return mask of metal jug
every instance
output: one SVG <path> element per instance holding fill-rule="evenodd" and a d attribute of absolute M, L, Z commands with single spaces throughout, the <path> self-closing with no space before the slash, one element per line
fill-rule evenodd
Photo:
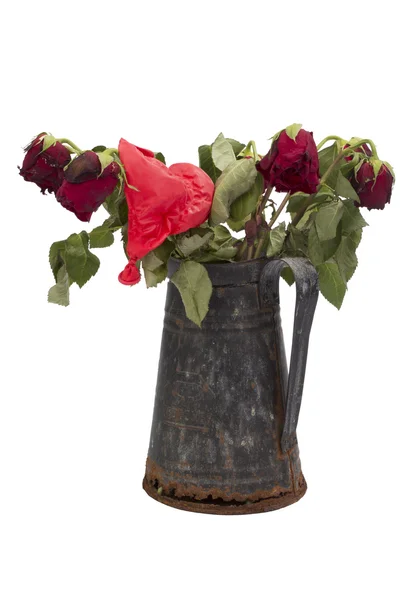
<path fill-rule="evenodd" d="M 200 328 L 186 318 L 183 304 L 177 288 L 169 281 L 166 301 L 165 316 L 151 435 L 143 487 L 151 497 L 173 507 L 198 512 L 218 514 L 241 514 L 262 512 L 280 508 L 298 501 L 306 492 L 306 483 L 301 470 L 296 430 L 302 396 L 310 331 L 318 295 L 318 276 L 310 261 L 302 258 L 260 259 L 242 262 L 206 265 L 213 287 L 209 311 Z M 279 284 L 281 269 L 291 267 L 296 283 L 296 301 L 290 371 L 288 376 L 280 317 Z M 179 261 L 171 259 L 169 263 L 169 277 L 179 268 Z"/>

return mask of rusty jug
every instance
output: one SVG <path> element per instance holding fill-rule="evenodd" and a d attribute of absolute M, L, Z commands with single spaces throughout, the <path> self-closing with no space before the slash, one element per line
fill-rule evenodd
<path fill-rule="evenodd" d="M 257 259 L 243 262 L 205 265 L 213 286 L 209 309 L 200 329 L 187 318 L 178 289 L 168 282 L 165 314 L 152 426 L 143 487 L 153 499 L 173 507 L 196 512 L 219 514 L 239 514 L 258 513 L 277 509 L 298 501 L 307 489 L 301 468 L 296 433 L 303 388 L 310 331 L 318 296 L 318 275 L 308 259 L 297 258 Z M 280 273 L 284 267 L 291 267 L 296 283 L 296 302 L 290 368 L 288 376 L 280 316 L 279 295 Z M 169 278 L 179 268 L 180 260 L 169 259 Z"/>

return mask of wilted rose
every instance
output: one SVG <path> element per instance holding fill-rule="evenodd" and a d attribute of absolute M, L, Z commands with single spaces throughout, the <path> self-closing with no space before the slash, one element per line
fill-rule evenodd
<path fill-rule="evenodd" d="M 44 142 L 51 138 L 44 133 L 39 135 L 27 146 L 25 156 L 20 171 L 20 175 L 27 181 L 36 183 L 44 194 L 47 189 L 50 192 L 56 192 L 62 183 L 64 175 L 63 168 L 67 165 L 71 158 L 69 150 L 61 143 L 56 141 L 44 150 L 43 149 Z"/>
<path fill-rule="evenodd" d="M 275 187 L 278 192 L 303 192 L 309 194 L 315 193 L 319 182 L 319 168 L 318 151 L 311 132 L 300 129 L 295 139 L 291 139 L 284 129 L 273 142 L 270 151 L 261 161 L 256 164 L 257 170 L 263 175 L 266 186 Z"/>
<path fill-rule="evenodd" d="M 71 211 L 82 221 L 90 221 L 91 216 L 114 190 L 118 182 L 120 173 L 120 168 L 117 162 L 113 161 L 105 167 L 102 172 L 102 166 L 98 154 L 92 151 L 87 151 L 76 157 L 69 165 L 65 171 L 63 183 L 57 192 L 56 197 L 63 207 Z"/>
<path fill-rule="evenodd" d="M 359 206 L 368 208 L 369 210 L 374 209 L 383 209 L 390 201 L 394 179 L 390 169 L 383 162 L 375 178 L 373 164 L 366 159 L 351 179 L 351 183 L 358 195 L 360 200 Z"/>

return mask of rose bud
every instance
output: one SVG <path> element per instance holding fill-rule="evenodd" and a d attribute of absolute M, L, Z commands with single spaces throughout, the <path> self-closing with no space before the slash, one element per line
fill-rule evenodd
<path fill-rule="evenodd" d="M 85 151 L 73 160 L 65 171 L 64 176 L 67 181 L 71 183 L 82 183 L 97 178 L 101 173 L 101 163 L 98 154 L 92 151 Z"/>
<path fill-rule="evenodd" d="M 394 177 L 389 167 L 384 163 L 382 163 L 376 176 L 375 177 L 373 164 L 369 161 L 365 160 L 357 171 L 350 180 L 353 187 L 359 196 L 360 204 L 355 204 L 370 209 L 383 209 L 387 203 L 390 203 L 391 194 L 394 181 Z"/>
<path fill-rule="evenodd" d="M 71 211 L 82 221 L 90 221 L 93 212 L 97 211 L 106 198 L 113 192 L 119 180 L 120 168 L 117 162 L 113 161 L 109 155 L 105 155 L 105 160 L 112 161 L 102 170 L 102 165 L 99 157 L 97 153 L 91 151 L 87 151 L 76 157 L 68 166 L 64 173 L 65 178 L 61 186 L 57 192 L 56 197 L 63 207 Z"/>
<path fill-rule="evenodd" d="M 257 170 L 263 175 L 266 187 L 270 186 L 275 187 L 278 192 L 303 192 L 309 194 L 315 193 L 319 182 L 319 168 L 318 151 L 311 132 L 300 129 L 293 140 L 284 129 L 273 142 L 270 151 L 256 165 Z"/>
<path fill-rule="evenodd" d="M 20 174 L 25 180 L 36 183 L 44 194 L 47 189 L 50 192 L 56 192 L 59 188 L 63 180 L 63 168 L 67 165 L 71 158 L 69 150 L 61 143 L 56 141 L 52 136 L 42 133 L 33 140 L 27 147 Z M 44 150 L 43 149 L 44 144 L 52 141 L 52 139 L 55 141 Z"/>

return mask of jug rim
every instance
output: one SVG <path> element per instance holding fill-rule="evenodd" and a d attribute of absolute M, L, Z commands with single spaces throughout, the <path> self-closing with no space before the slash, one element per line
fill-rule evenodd
<path fill-rule="evenodd" d="M 213 286 L 225 286 L 232 285 L 236 286 L 259 282 L 262 270 L 266 263 L 271 260 L 264 257 L 238 262 L 214 263 L 200 263 L 205 267 L 207 271 Z M 170 258 L 168 262 L 168 278 L 170 279 L 184 261 L 176 258 Z"/>

